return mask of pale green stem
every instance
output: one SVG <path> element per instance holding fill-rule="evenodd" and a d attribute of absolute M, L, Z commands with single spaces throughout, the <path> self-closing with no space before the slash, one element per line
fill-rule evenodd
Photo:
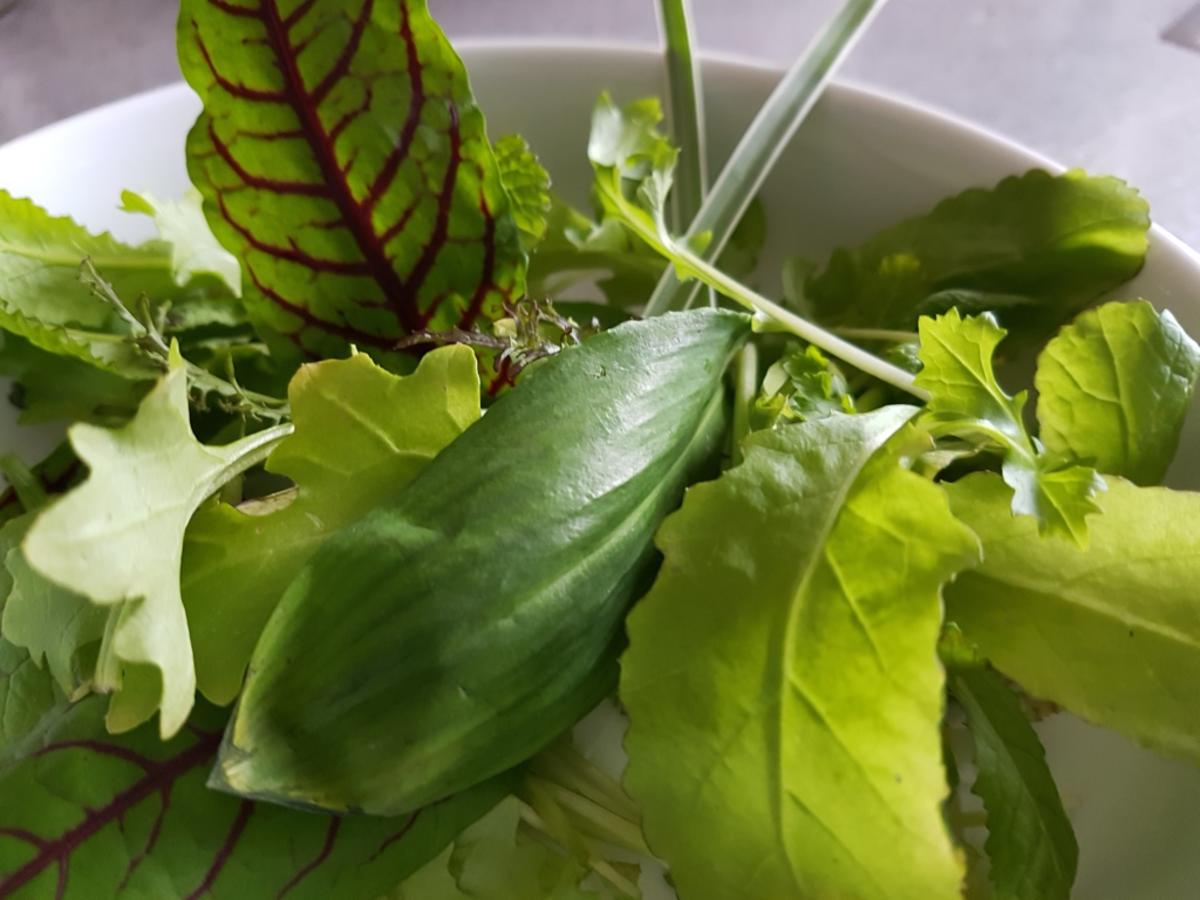
<path fill-rule="evenodd" d="M 758 372 L 759 368 L 757 347 L 752 343 L 747 343 L 740 351 L 734 363 L 735 395 L 733 414 L 731 458 L 733 466 L 740 464 L 743 458 L 742 442 L 749 433 L 751 413 L 758 394 Z"/>
<path fill-rule="evenodd" d="M 840 12 L 831 20 L 813 45 L 785 75 L 742 138 L 687 231 L 687 238 L 709 231 L 712 236 L 704 254 L 706 261 L 716 260 L 748 206 L 759 192 L 769 173 L 857 38 L 886 0 L 847 0 Z M 645 308 L 647 316 L 686 306 L 695 286 L 681 283 L 672 270 L 666 270 Z"/>
<path fill-rule="evenodd" d="M 597 183 L 608 200 L 623 213 L 622 218 L 627 227 L 690 276 L 732 300 L 758 313 L 762 318 L 816 346 L 833 356 L 867 374 L 925 401 L 930 399 L 929 393 L 916 385 L 912 374 L 866 351 L 765 297 L 722 272 L 709 262 L 649 224 L 644 214 L 617 189 L 602 180 Z"/>
<path fill-rule="evenodd" d="M 706 154 L 704 144 L 704 118 L 699 66 L 693 51 L 694 42 L 690 25 L 689 0 L 659 0 L 660 29 L 665 42 L 670 114 L 675 143 L 680 149 L 674 193 L 674 226 L 681 229 L 696 218 L 708 187 Z"/>
<path fill-rule="evenodd" d="M 843 337 L 860 340 L 871 340 L 898 343 L 913 343 L 919 341 L 919 335 L 915 332 L 899 330 L 845 327 L 837 327 L 832 330 Z"/>

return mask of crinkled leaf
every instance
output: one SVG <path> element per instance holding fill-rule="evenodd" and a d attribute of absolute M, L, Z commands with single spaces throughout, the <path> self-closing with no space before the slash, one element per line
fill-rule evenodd
<path fill-rule="evenodd" d="M 186 286 L 196 278 L 214 277 L 233 298 L 241 295 L 241 274 L 238 261 L 216 241 L 204 217 L 202 206 L 203 198 L 193 187 L 179 200 L 163 201 L 146 192 L 140 193 L 128 190 L 122 192 L 122 207 L 125 211 L 150 216 L 155 222 L 161 239 L 170 246 L 173 275 L 177 285 Z"/>
<path fill-rule="evenodd" d="M 667 862 L 682 897 L 693 899 L 740 897 L 958 898 L 963 871 L 939 809 L 947 793 L 940 748 L 944 677 L 935 650 L 941 625 L 940 586 L 978 555 L 975 539 L 951 515 L 938 486 L 902 469 L 890 451 L 871 457 L 915 412 L 909 407 L 890 407 L 870 414 L 829 417 L 751 436 L 744 463 L 715 482 L 694 487 L 658 535 L 665 560 L 656 584 L 629 617 L 630 646 L 622 661 L 621 697 L 630 715 L 626 785 L 642 807 L 649 846 Z"/>
<path fill-rule="evenodd" d="M 1011 506 L 1014 513 L 1035 517 L 1044 532 L 1066 535 L 1082 545 L 1087 539 L 1087 517 L 1098 510 L 1094 497 L 1105 489 L 1104 481 L 1093 469 L 1046 455 L 1027 432 L 1022 415 L 1028 393 L 1009 396 L 1000 385 L 993 370 L 993 354 L 1006 333 L 989 313 L 963 318 L 955 308 L 936 318 L 923 317 L 919 323 L 921 371 L 916 376 L 916 384 L 931 394 L 927 407 L 941 432 L 976 437 L 1004 452 L 1003 479 L 1013 490 Z"/>
<path fill-rule="evenodd" d="M 237 696 L 251 651 L 279 596 L 326 536 L 389 500 L 439 452 L 479 417 L 479 376 L 474 354 L 464 346 L 438 349 L 426 355 L 413 375 L 402 377 L 391 375 L 362 355 L 305 366 L 297 373 L 288 391 L 296 432 L 278 445 L 267 462 L 268 469 L 293 480 L 299 489 L 284 496 L 285 505 L 276 511 L 240 510 L 215 499 L 200 509 L 187 529 L 183 561 L 183 596 L 196 659 L 198 687 L 210 700 L 225 705 Z"/>
<path fill-rule="evenodd" d="M 1142 486 L 1161 483 L 1178 445 L 1180 433 L 1200 369 L 1200 349 L 1169 312 L 1158 312 L 1146 300 L 1132 303 L 1110 303 L 1084 313 L 1052 339 L 1040 356 L 1036 380 L 1040 437 L 1050 452 L 1093 463 L 1099 471 L 1125 477 Z"/>
<path fill-rule="evenodd" d="M 988 818 L 989 835 L 985 846 L 990 862 L 989 872 L 996 900 L 1068 900 L 1075 877 L 1079 849 L 1040 742 L 1016 695 L 994 672 L 982 667 L 955 669 L 949 679 L 951 692 L 965 711 L 975 747 L 976 778 L 972 789 L 983 801 Z"/>
<path fill-rule="evenodd" d="M 524 256 L 510 206 L 462 63 L 421 1 L 329 0 L 283 4 L 273 0 L 183 0 L 177 39 L 182 70 L 206 106 L 188 139 L 189 172 L 205 199 L 205 212 L 219 240 L 241 259 L 245 304 L 260 324 L 287 336 L 310 355 L 340 355 L 349 343 L 386 353 L 403 334 L 426 327 L 467 326 L 496 312 L 502 300 L 523 291 Z"/>
<path fill-rule="evenodd" d="M 763 379 L 760 395 L 756 399 L 752 419 L 753 428 L 775 427 L 834 414 L 854 412 L 854 402 L 844 375 L 818 348 L 809 345 L 792 347 L 768 369 Z"/>
<path fill-rule="evenodd" d="M 319 816 L 241 800 L 206 789 L 205 778 L 219 740 L 223 716 L 208 708 L 199 709 L 187 731 L 164 744 L 149 726 L 114 739 L 104 733 L 102 702 L 90 697 L 59 717 L 7 772 L 0 767 L 0 896 L 22 898 L 165 900 L 285 897 L 289 900 L 376 900 L 440 852 L 465 827 L 496 803 L 508 786 L 499 780 L 403 819 Z"/>
<path fill-rule="evenodd" d="M 1009 515 L 1006 486 L 995 475 L 974 475 L 947 486 L 954 514 L 980 535 L 985 557 L 979 569 L 963 574 L 947 593 L 948 615 L 993 664 L 1035 696 L 1056 703 L 1097 724 L 1118 730 L 1153 748 L 1200 763 L 1200 718 L 1196 717 L 1195 685 L 1200 683 L 1200 606 L 1195 602 L 1200 573 L 1200 495 L 1157 488 L 1139 488 L 1118 478 L 1110 479 L 1110 489 L 1097 499 L 1103 514 L 1092 519 L 1087 548 L 1041 540 L 1031 520 Z"/>
<path fill-rule="evenodd" d="M 501 803 L 486 816 L 466 829 L 449 849 L 389 896 L 389 900 L 590 900 L 599 900 L 597 895 L 579 888 L 588 871 L 568 857 L 523 832 L 521 826 L 521 803 L 513 797 Z"/>
<path fill-rule="evenodd" d="M 520 231 L 522 244 L 527 252 L 535 249 L 545 236 L 548 228 L 548 216 L 552 207 L 550 175 L 540 163 L 524 138 L 519 135 L 508 135 L 495 143 L 494 150 L 501 180 L 510 198 L 513 219 Z"/>
<path fill-rule="evenodd" d="M 976 296 L 970 311 L 1002 310 L 1005 323 L 1022 334 L 1040 334 L 1067 319 L 1090 301 L 1133 277 L 1144 263 L 1150 221 L 1146 202 L 1128 185 L 1112 177 L 1091 177 L 1078 170 L 1056 175 L 1037 170 L 1003 180 L 993 189 L 973 189 L 941 202 L 932 211 L 889 228 L 856 248 L 837 250 L 823 270 L 809 278 L 804 294 L 818 318 L 831 324 L 880 328 L 911 328 L 920 314 L 940 313 L 960 302 L 954 291 L 970 291 Z M 941 294 L 942 302 L 931 307 L 932 297 Z"/>
<path fill-rule="evenodd" d="M 195 680 L 189 636 L 179 586 L 184 529 L 197 507 L 228 480 L 261 459 L 290 426 L 279 426 L 222 447 L 203 446 L 194 438 L 189 421 L 186 370 L 177 356 L 171 369 L 149 393 L 130 422 L 116 431 L 79 423 L 68 434 L 78 457 L 91 469 L 88 479 L 39 515 L 23 544 L 24 556 L 42 576 L 108 609 L 109 616 L 94 679 L 99 690 L 114 691 L 107 722 L 113 731 L 129 730 L 161 708 L 160 730 L 165 738 L 178 732 L 192 706 Z"/>

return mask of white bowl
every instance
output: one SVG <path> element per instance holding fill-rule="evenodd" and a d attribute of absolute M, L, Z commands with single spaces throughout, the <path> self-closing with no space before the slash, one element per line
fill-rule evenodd
<path fill-rule="evenodd" d="M 780 162 L 763 194 L 771 233 L 762 280 L 769 292 L 776 288 L 779 260 L 794 253 L 821 260 L 838 244 L 856 241 L 961 189 L 990 183 L 1035 166 L 1058 170 L 1056 164 L 1005 139 L 929 109 L 863 87 L 837 84 L 827 93 Z M 1084 900 L 1171 900 L 1195 896 L 1200 879 L 1200 770 L 1162 759 L 1119 737 L 1061 715 L 1039 726 L 1081 845 L 1080 872 L 1074 897 Z M 172 196 L 187 188 L 183 140 L 199 108 L 198 100 L 181 84 L 103 107 L 49 127 L 0 148 L 0 187 L 31 197 L 57 214 L 70 214 L 94 229 L 109 229 L 129 241 L 149 236 L 148 223 L 116 211 L 120 189 L 131 188 Z M 585 203 L 590 173 L 584 150 L 591 108 L 600 89 L 609 88 L 619 100 L 663 91 L 660 58 L 651 49 L 553 44 L 465 43 L 460 45 L 493 136 L 515 131 L 525 135 L 557 180 L 557 188 L 576 202 Z M 711 57 L 705 61 L 708 124 L 715 164 L 725 157 L 777 79 L 780 72 L 739 61 Z M 1191 334 L 1200 335 L 1200 258 L 1161 228 L 1154 227 L 1146 270 L 1119 296 L 1143 296 L 1173 311 Z M 1200 416 L 1192 416 L 1171 482 L 1176 487 L 1200 488 Z M 33 456 L 52 442 L 50 434 L 17 436 L 10 409 L 0 412 L 4 446 Z"/>

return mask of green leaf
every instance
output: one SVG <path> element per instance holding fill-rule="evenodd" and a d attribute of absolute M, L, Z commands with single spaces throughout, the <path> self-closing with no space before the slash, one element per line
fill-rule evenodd
<path fill-rule="evenodd" d="M 39 738 L 42 731 L 53 723 L 66 707 L 65 700 L 56 688 L 48 670 L 37 665 L 26 651 L 0 636 L 0 774 L 5 771 L 13 761 L 28 753 Z M 9 521 L 0 531 L 0 561 L 7 558 L 17 546 L 27 523 L 28 517 Z M 13 579 L 6 566 L 0 565 L 0 616 L 5 612 L 7 599 L 13 587 Z"/>
<path fill-rule="evenodd" d="M 1169 312 L 1158 313 L 1147 301 L 1110 303 L 1082 314 L 1049 343 L 1039 358 L 1036 382 L 1041 440 L 1052 453 L 1093 463 L 1099 471 L 1125 477 L 1140 485 L 1160 484 L 1174 456 L 1200 368 L 1200 349 Z"/>
<path fill-rule="evenodd" d="M 497 802 L 509 786 L 500 780 L 403 819 L 320 816 L 242 800 L 206 789 L 205 779 L 219 741 L 223 717 L 211 708 L 200 708 L 186 732 L 164 744 L 149 726 L 114 739 L 104 734 L 102 701 L 91 697 L 60 716 L 14 765 L 0 771 L 0 896 L 20 898 L 171 900 L 200 897 L 222 900 L 286 896 L 287 900 L 376 900 L 436 855 L 464 828 Z"/>
<path fill-rule="evenodd" d="M 17 199 L 0 189 L 0 308 L 6 316 L 18 316 L 47 327 L 71 325 L 103 331 L 112 324 L 111 308 L 95 297 L 79 278 L 80 263 L 88 257 L 123 296 L 136 297 L 144 293 L 152 297 L 170 296 L 177 289 L 171 274 L 170 247 L 157 241 L 134 248 L 119 242 L 106 233 L 95 236 L 69 218 L 52 216 L 29 200 Z"/>
<path fill-rule="evenodd" d="M 502 300 L 522 294 L 525 264 L 518 229 L 462 63 L 420 0 L 392 2 L 317 0 L 284 8 L 268 0 L 183 0 L 177 39 L 182 70 L 206 107 L 188 139 L 189 173 L 204 197 L 206 215 L 219 240 L 241 259 L 246 307 L 259 324 L 290 338 L 307 355 L 341 355 L 349 343 L 386 354 L 403 334 L 425 328 L 466 327 L 497 312 Z"/>
<path fill-rule="evenodd" d="M 1092 520 L 1087 548 L 1040 540 L 1031 520 L 1009 515 L 1006 486 L 995 475 L 974 475 L 947 487 L 954 513 L 978 534 L 984 546 L 984 563 L 976 570 L 963 574 L 947 594 L 948 616 L 994 665 L 1036 697 L 1050 700 L 1097 724 L 1117 730 L 1153 748 L 1200 764 L 1200 722 L 1195 714 L 1194 686 L 1200 682 L 1200 609 L 1196 602 L 1196 587 L 1200 582 L 1200 495 L 1157 488 L 1138 488 L 1116 477 L 1098 501 L 1103 514 Z"/>
<path fill-rule="evenodd" d="M 743 465 L 689 491 L 681 510 L 665 522 L 657 538 L 665 559 L 656 584 L 628 617 L 630 646 L 622 661 L 621 698 L 629 713 L 627 788 L 642 807 L 648 844 L 668 863 L 681 896 L 694 900 L 736 897 L 842 897 L 928 900 L 958 898 L 963 867 L 944 826 L 940 807 L 948 792 L 939 750 L 944 678 L 935 650 L 941 625 L 940 586 L 979 554 L 975 540 L 951 515 L 938 486 L 900 468 L 893 452 L 872 456 L 916 411 L 909 407 L 890 407 L 864 415 L 829 417 L 751 436 Z"/>
<path fill-rule="evenodd" d="M 500 139 L 495 145 L 494 150 L 501 180 L 508 194 L 512 207 L 512 216 L 521 234 L 522 245 L 527 252 L 534 250 L 546 235 L 552 203 L 550 175 L 540 163 L 523 137 L 513 134 Z"/>
<path fill-rule="evenodd" d="M 4 639 L 28 652 L 36 665 L 46 665 L 61 691 L 69 697 L 86 691 L 94 671 L 96 647 L 104 635 L 108 614 L 104 608 L 92 605 L 83 597 L 48 580 L 28 564 L 20 545 L 33 522 L 32 514 L 8 522 L 0 532 L 0 544 L 9 548 L 2 559 L 10 583 L 3 612 L 2 627 Z"/>
<path fill-rule="evenodd" d="M 196 279 L 210 277 L 216 279 L 225 291 L 234 297 L 241 296 L 241 274 L 238 261 L 216 241 L 204 217 L 202 206 L 203 198 L 193 187 L 180 200 L 163 201 L 148 193 L 139 193 L 127 190 L 122 193 L 122 209 L 127 212 L 145 214 L 155 221 L 161 239 L 170 246 L 173 277 L 178 286 L 186 286 Z"/>
<path fill-rule="evenodd" d="M 841 413 L 855 412 L 854 402 L 844 375 L 815 346 L 792 346 L 769 370 L 763 378 L 761 392 L 755 402 L 752 418 L 753 428 L 778 427 L 789 423 Z"/>
<path fill-rule="evenodd" d="M 989 836 L 986 843 L 995 900 L 1068 900 L 1075 877 L 1079 849 L 1040 742 L 1014 693 L 989 669 L 978 667 L 955 669 L 949 679 L 952 694 L 966 712 L 975 747 L 976 780 L 972 791 L 982 798 L 988 818 Z"/>
<path fill-rule="evenodd" d="M 97 367 L 89 352 L 86 362 L 69 348 L 63 356 L 46 350 L 11 332 L 0 332 L 0 373 L 15 381 L 9 396 L 10 402 L 20 410 L 19 421 L 23 426 L 58 421 L 115 424 L 125 421 L 135 412 L 138 404 L 153 384 L 154 373 L 148 369 L 142 377 L 133 380 Z"/>
<path fill-rule="evenodd" d="M 329 534 L 354 521 L 379 504 L 389 502 L 433 457 L 479 417 L 479 374 L 473 352 L 464 346 L 451 346 L 427 353 L 413 375 L 401 378 L 380 369 L 364 355 L 305 366 L 294 378 L 288 391 L 296 432 L 281 442 L 268 459 L 267 468 L 292 480 L 299 487 L 283 496 L 282 510 L 238 509 L 216 499 L 201 507 L 188 526 L 183 553 L 182 593 L 195 655 L 198 687 L 205 696 L 219 704 L 230 704 L 240 690 L 246 664 L 265 622 L 288 584 Z"/>
<path fill-rule="evenodd" d="M 1035 517 L 1044 532 L 1066 535 L 1081 545 L 1087 541 L 1087 517 L 1098 510 L 1094 497 L 1106 488 L 1103 479 L 1092 469 L 1045 454 L 1027 433 L 1023 418 L 1027 391 L 1010 397 L 997 382 L 993 367 L 993 353 L 1006 334 L 990 314 L 963 318 L 956 308 L 936 318 L 923 317 L 919 322 L 921 371 L 916 375 L 916 384 L 931 394 L 927 406 L 937 433 L 975 438 L 1004 452 L 1003 479 L 1013 490 L 1011 506 L 1014 513 Z"/>
<path fill-rule="evenodd" d="M 108 621 L 97 665 L 96 688 L 114 692 L 108 718 L 110 730 L 125 731 L 146 720 L 161 706 L 160 731 L 165 738 L 177 733 L 193 704 L 195 681 L 191 649 L 179 585 L 184 529 L 196 508 L 227 481 L 262 459 L 290 426 L 276 426 L 220 448 L 200 445 L 189 425 L 186 369 L 176 354 L 171 370 L 149 393 L 128 425 L 114 431 L 80 423 L 68 431 L 73 448 L 90 470 L 89 478 L 39 515 L 23 544 L 24 557 L 42 576 L 108 609 Z"/>
<path fill-rule="evenodd" d="M 1147 249 L 1148 205 L 1131 187 L 1112 177 L 1091 177 L 1077 170 L 1058 175 L 1037 170 L 1005 179 L 992 189 L 973 189 L 941 202 L 930 212 L 886 229 L 857 248 L 836 250 L 825 269 L 808 280 L 805 296 L 820 320 L 834 325 L 911 329 L 919 315 L 945 311 L 956 295 L 948 294 L 941 309 L 929 309 L 930 295 L 961 290 L 1001 296 L 993 308 L 1007 308 L 1003 319 L 1011 329 L 1024 335 L 1041 335 L 1072 316 L 1093 299 L 1130 279 L 1142 267 Z M 1029 298 L 1029 307 L 1013 304 L 1016 297 Z"/>
<path fill-rule="evenodd" d="M 521 827 L 522 802 L 509 797 L 457 838 L 452 847 L 389 895 L 388 900 L 589 900 L 598 900 L 598 896 L 578 886 L 589 872 L 567 856 L 524 833 Z"/>

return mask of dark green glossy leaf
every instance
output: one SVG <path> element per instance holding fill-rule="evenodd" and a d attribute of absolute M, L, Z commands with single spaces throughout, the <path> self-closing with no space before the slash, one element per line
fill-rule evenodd
<path fill-rule="evenodd" d="M 974 742 L 977 773 L 973 790 L 983 800 L 988 819 L 989 836 L 986 845 L 995 900 L 1069 900 L 1078 862 L 1078 845 L 1045 757 L 1045 752 L 1016 695 L 994 672 L 980 666 L 955 669 L 948 680 L 951 692 L 965 711 Z"/>
<path fill-rule="evenodd" d="M 205 212 L 218 238 L 241 259 L 247 307 L 261 325 L 290 338 L 306 355 L 340 355 L 348 343 L 385 353 L 402 334 L 427 327 L 467 326 L 494 313 L 502 300 L 523 291 L 524 257 L 506 194 L 462 63 L 420 0 L 183 0 L 177 39 L 183 72 L 206 106 L 188 141 L 189 172 L 205 198 Z"/>
<path fill-rule="evenodd" d="M 992 189 L 973 189 L 941 202 L 933 210 L 885 230 L 858 247 L 836 251 L 825 268 L 808 280 L 804 295 L 819 319 L 835 325 L 911 329 L 919 315 L 945 311 L 946 305 L 931 310 L 932 296 L 948 291 L 972 291 L 976 313 L 989 295 L 999 295 L 990 308 L 999 311 L 1010 330 L 1040 335 L 1071 316 L 1091 300 L 1131 278 L 1142 266 L 1147 248 L 1148 206 L 1135 190 L 1113 177 L 1091 177 L 1077 170 L 1056 176 L 1038 170 L 1005 179 Z M 1028 298 L 1029 306 L 1020 305 L 1015 298 Z"/>
<path fill-rule="evenodd" d="M 708 310 L 628 323 L 590 338 L 540 364 L 416 477 L 399 496 L 328 540 L 283 596 L 256 649 L 216 776 L 236 792 L 322 807 L 384 813 L 415 809 L 526 759 L 570 726 L 614 686 L 624 613 L 654 569 L 653 534 L 663 516 L 678 503 L 684 485 L 710 464 L 724 434 L 724 366 L 750 329 L 745 316 Z"/>

